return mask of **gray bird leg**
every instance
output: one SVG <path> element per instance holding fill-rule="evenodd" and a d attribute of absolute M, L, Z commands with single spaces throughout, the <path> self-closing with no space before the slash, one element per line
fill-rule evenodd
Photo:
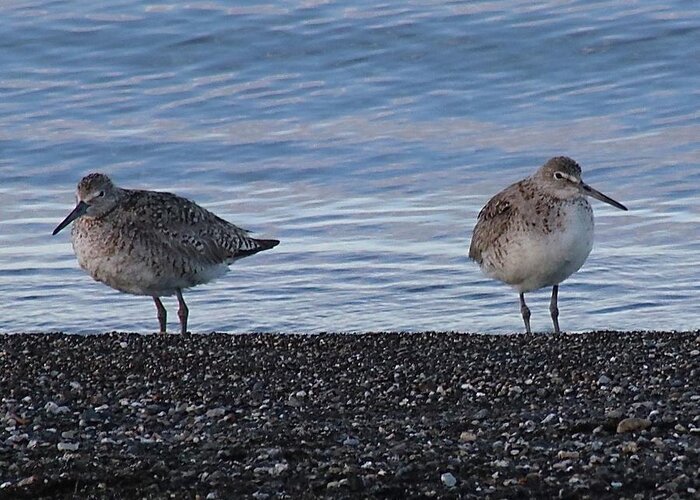
<path fill-rule="evenodd" d="M 187 326 L 189 310 L 184 300 L 182 293 L 180 289 L 176 289 L 177 298 L 179 303 L 178 316 L 180 320 L 181 328 L 181 334 L 187 334 Z"/>
<path fill-rule="evenodd" d="M 153 296 L 154 303 L 157 309 L 157 316 L 159 321 L 160 329 L 160 333 L 166 333 L 167 312 L 158 296 Z"/>
<path fill-rule="evenodd" d="M 553 285 L 552 292 L 550 304 L 550 312 L 554 327 L 555 333 L 560 333 L 560 329 L 558 320 L 559 312 L 557 304 L 558 296 L 558 285 Z"/>
<path fill-rule="evenodd" d="M 520 298 L 521 312 L 525 325 L 526 329 L 526 333 L 531 334 L 530 319 L 531 313 L 525 302 L 524 293 L 520 293 L 519 296 Z"/>

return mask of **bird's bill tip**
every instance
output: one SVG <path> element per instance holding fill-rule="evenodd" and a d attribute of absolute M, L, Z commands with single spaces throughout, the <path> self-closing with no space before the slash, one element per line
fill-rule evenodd
<path fill-rule="evenodd" d="M 82 201 L 80 201 L 67 217 L 53 230 L 52 235 L 56 235 L 73 221 L 81 216 L 87 211 L 88 205 Z"/>
<path fill-rule="evenodd" d="M 621 210 L 628 211 L 627 207 L 620 203 L 597 190 L 584 183 L 581 183 L 582 188 L 586 194 L 598 200 L 608 204 L 612 206 Z"/>

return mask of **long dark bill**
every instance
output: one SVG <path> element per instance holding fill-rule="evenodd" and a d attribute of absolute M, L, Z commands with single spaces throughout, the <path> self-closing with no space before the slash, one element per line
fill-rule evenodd
<path fill-rule="evenodd" d="M 80 201 L 69 215 L 53 230 L 52 235 L 55 235 L 76 219 L 85 214 L 89 206 L 84 202 Z"/>
<path fill-rule="evenodd" d="M 615 207 L 622 210 L 626 211 L 628 210 L 625 206 L 584 183 L 581 181 L 581 187 L 586 194 L 592 197 Z"/>

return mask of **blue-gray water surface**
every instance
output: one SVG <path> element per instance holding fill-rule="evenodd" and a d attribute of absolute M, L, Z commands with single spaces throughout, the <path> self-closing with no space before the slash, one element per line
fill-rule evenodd
<path fill-rule="evenodd" d="M 560 287 L 561 324 L 565 330 L 620 329 L 696 329 L 700 321 L 700 3 L 686 0 L 652 1 L 527 0 L 479 1 L 375 1 L 227 2 L 217 0 L 155 3 L 127 0 L 59 2 L 23 1 L 0 2 L 0 332 L 59 331 L 82 333 L 116 330 L 151 332 L 158 328 L 151 299 L 122 294 L 94 281 L 77 266 L 67 230 L 52 238 L 51 231 L 73 207 L 76 181 L 93 170 L 109 174 L 119 186 L 173 191 L 262 236 L 281 239 L 279 247 L 235 263 L 225 278 L 187 291 L 192 331 L 287 331 L 453 330 L 502 333 L 522 330 L 517 293 L 484 277 L 466 255 L 478 210 L 495 192 L 529 174 L 550 157 L 566 153 L 580 162 L 586 182 L 630 207 L 627 213 L 595 201 L 596 244 L 585 266 Z M 549 290 L 529 294 L 534 330 L 551 330 L 548 310 Z M 176 300 L 164 299 L 176 332 Z"/>

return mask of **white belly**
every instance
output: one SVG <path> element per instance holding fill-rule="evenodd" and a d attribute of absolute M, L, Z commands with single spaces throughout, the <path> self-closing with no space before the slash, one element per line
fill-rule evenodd
<path fill-rule="evenodd" d="M 593 242 L 594 225 L 591 207 L 587 203 L 571 205 L 561 212 L 562 218 L 548 233 L 537 230 L 519 231 L 509 235 L 505 250 L 499 263 L 495 264 L 495 259 L 484 259 L 484 271 L 490 276 L 511 285 L 519 291 L 524 293 L 544 287 L 557 285 L 581 268 L 591 251 Z"/>

